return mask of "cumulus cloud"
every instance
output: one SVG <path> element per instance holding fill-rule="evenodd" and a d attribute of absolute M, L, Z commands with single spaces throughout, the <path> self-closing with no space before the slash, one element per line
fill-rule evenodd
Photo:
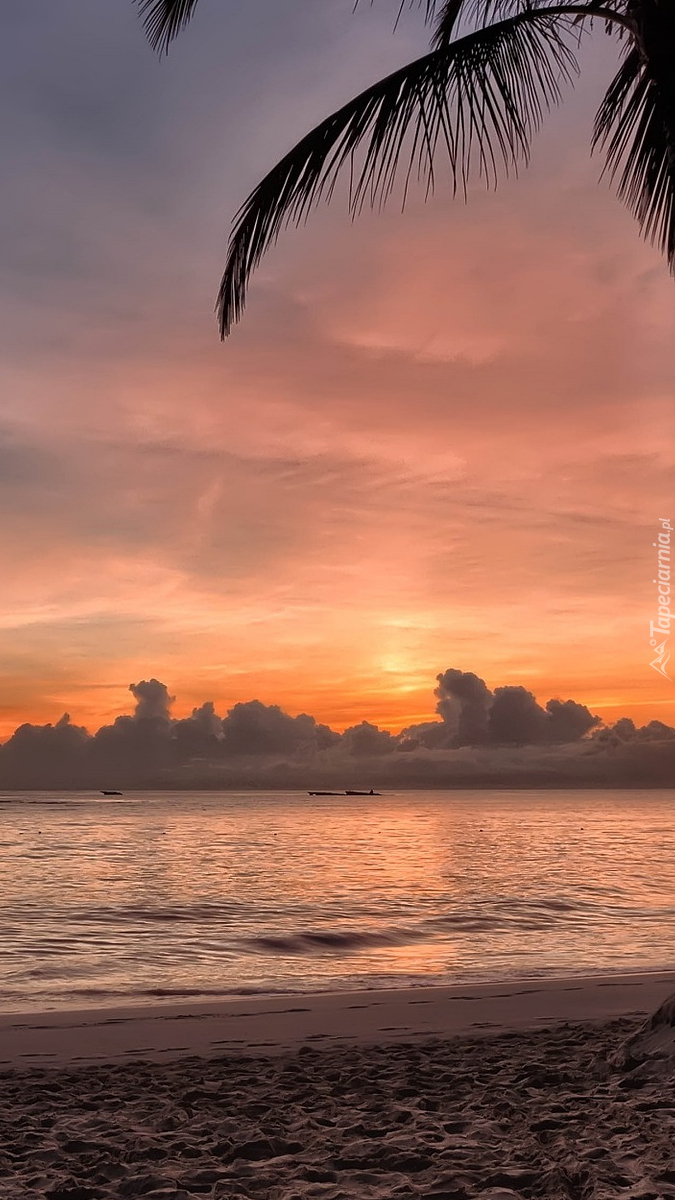
<path fill-rule="evenodd" d="M 548 716 L 547 727 L 548 741 L 564 743 L 574 741 L 582 737 L 601 724 L 601 718 L 590 713 L 586 707 L 572 700 L 562 701 L 558 699 L 550 699 L 546 706 Z"/>
<path fill-rule="evenodd" d="M 382 730 L 366 720 L 345 730 L 340 741 L 341 746 L 347 753 L 356 757 L 387 754 L 396 749 L 397 739 L 388 732 Z"/>
<path fill-rule="evenodd" d="M 86 729 L 71 724 L 69 714 L 65 713 L 54 725 L 36 726 L 26 723 L 18 727 L 7 743 L 0 747 L 0 786 L 19 787 L 49 787 L 53 779 L 67 779 L 74 787 L 79 785 L 78 765 L 84 761 L 91 739 Z"/>
<path fill-rule="evenodd" d="M 174 700 L 165 684 L 153 678 L 129 686 L 136 705 L 131 715 L 123 715 L 93 734 L 71 723 L 67 713 L 53 725 L 23 724 L 0 749 L 0 788 L 263 787 L 394 787 L 667 786 L 675 781 L 675 730 L 656 720 L 639 729 L 626 717 L 607 728 L 583 705 L 573 700 L 550 699 L 544 707 L 522 686 L 504 685 L 491 691 L 478 675 L 452 668 L 436 676 L 437 720 L 412 726 L 395 735 L 364 720 L 339 734 L 304 712 L 294 717 L 278 706 L 255 700 L 237 703 L 221 718 L 211 700 L 193 709 L 190 716 L 177 719 L 170 714 Z"/>
<path fill-rule="evenodd" d="M 454 734 L 446 722 L 431 721 L 409 726 L 402 731 L 397 740 L 397 749 L 406 752 L 413 752 L 419 748 L 428 749 L 435 749 L 448 748 L 454 741 Z"/>
<path fill-rule="evenodd" d="M 293 718 L 276 705 L 267 706 L 256 700 L 247 703 L 238 703 L 230 711 L 222 724 L 224 749 L 226 754 L 243 755 L 293 754 L 326 748 L 339 739 L 339 735 L 330 730 L 327 726 L 317 724 L 313 717 L 303 714 Z"/>
<path fill-rule="evenodd" d="M 223 722 L 216 712 L 212 701 L 208 701 L 193 710 L 191 716 L 174 722 L 172 735 L 179 763 L 196 759 L 208 759 L 217 755 L 220 751 L 223 740 Z"/>
<path fill-rule="evenodd" d="M 602 728 L 595 733 L 593 740 L 600 744 L 617 745 L 636 742 L 668 742 L 675 739 L 675 729 L 657 720 L 653 720 L 645 726 L 637 728 L 630 718 L 620 718 L 614 725 Z"/>
<path fill-rule="evenodd" d="M 142 681 L 137 684 L 132 684 L 128 687 L 137 702 L 133 718 L 138 721 L 149 720 L 169 721 L 171 717 L 170 710 L 176 698 L 169 695 L 166 685 L 153 678 L 148 681 Z"/>
<path fill-rule="evenodd" d="M 456 731 L 457 743 L 461 745 L 473 745 L 487 740 L 488 717 L 493 699 L 492 694 L 483 680 L 471 672 L 465 672 L 455 669 L 449 669 L 437 676 L 438 684 L 434 694 L 438 697 L 437 711 L 446 725 Z"/>
<path fill-rule="evenodd" d="M 497 744 L 508 743 L 519 745 L 539 744 L 545 740 L 546 713 L 538 704 L 533 694 L 521 686 L 504 686 L 496 689 L 492 705 L 490 709 L 488 727 L 490 741 Z"/>
<path fill-rule="evenodd" d="M 432 749 L 493 744 L 535 745 L 547 743 L 565 743 L 577 741 L 601 724 L 601 717 L 591 714 L 587 707 L 573 700 L 550 699 L 542 709 L 534 695 L 522 686 L 508 685 L 496 688 L 494 694 L 476 673 L 451 668 L 437 676 L 437 686 L 434 693 L 438 701 L 436 709 L 442 721 L 411 727 L 404 732 L 403 748 L 410 750 L 420 746 Z"/>

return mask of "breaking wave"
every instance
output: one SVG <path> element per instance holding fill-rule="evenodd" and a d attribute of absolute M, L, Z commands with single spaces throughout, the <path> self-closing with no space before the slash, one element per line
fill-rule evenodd
<path fill-rule="evenodd" d="M 252 951 L 265 953 L 302 955 L 320 952 L 341 952 L 380 947 L 399 946 L 427 938 L 424 931 L 405 928 L 390 930 L 368 931 L 310 931 L 288 935 L 272 936 L 264 936 L 248 939 L 246 944 Z"/>

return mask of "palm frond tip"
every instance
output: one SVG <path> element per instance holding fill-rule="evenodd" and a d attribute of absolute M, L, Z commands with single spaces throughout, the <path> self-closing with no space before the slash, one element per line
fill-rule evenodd
<path fill-rule="evenodd" d="M 489 186 L 496 184 L 500 169 L 507 171 L 528 158 L 531 137 L 546 111 L 560 99 L 561 85 L 578 70 L 574 50 L 580 36 L 569 18 L 531 9 L 443 45 L 367 89 L 307 134 L 266 176 L 248 198 L 237 215 L 216 307 L 222 337 L 226 336 L 243 311 L 250 274 L 286 224 L 301 222 L 322 196 L 332 194 L 340 170 L 347 162 L 352 166 L 348 207 L 353 216 L 366 204 L 384 203 L 392 192 L 405 146 L 409 147 L 406 184 L 412 172 L 434 187 L 434 159 L 440 142 L 447 151 L 454 191 L 464 190 L 475 169 Z M 359 169 L 355 168 L 355 151 L 366 144 Z"/>
<path fill-rule="evenodd" d="M 161 53 L 168 53 L 170 44 L 188 24 L 194 14 L 198 0 L 136 0 L 143 20 L 144 29 L 153 48 Z"/>

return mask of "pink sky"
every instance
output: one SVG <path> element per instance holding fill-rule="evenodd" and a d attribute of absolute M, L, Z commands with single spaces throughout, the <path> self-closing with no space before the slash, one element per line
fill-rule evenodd
<path fill-rule="evenodd" d="M 609 74 L 605 47 L 588 59 L 588 79 L 565 112 L 552 116 L 537 145 L 532 168 L 493 194 L 473 191 L 466 208 L 442 195 L 351 224 L 339 204 L 283 238 L 259 270 L 243 323 L 221 347 L 210 312 L 230 215 L 267 165 L 350 91 L 417 51 L 424 40 L 414 13 L 393 39 L 390 12 L 335 4 L 319 16 L 297 0 L 281 18 L 259 2 L 229 24 L 208 6 L 166 63 L 152 61 L 131 10 L 92 14 L 86 0 L 67 0 L 60 15 L 43 0 L 24 14 L 3 19 L 2 54 L 25 69 L 2 73 L 12 172 L 5 207 L 0 436 L 3 586 L 0 607 L 0 737 L 24 720 L 53 721 L 64 711 L 93 729 L 129 708 L 128 683 L 154 674 L 177 695 L 176 715 L 209 698 L 220 709 L 254 697 L 341 727 L 365 718 L 393 730 L 434 713 L 434 676 L 449 666 L 478 673 L 489 685 L 524 684 L 541 700 L 572 697 L 609 719 L 675 721 L 675 685 L 649 668 L 658 518 L 674 517 L 672 464 L 675 445 L 675 288 L 658 253 L 644 244 L 587 153 L 594 105 Z"/>

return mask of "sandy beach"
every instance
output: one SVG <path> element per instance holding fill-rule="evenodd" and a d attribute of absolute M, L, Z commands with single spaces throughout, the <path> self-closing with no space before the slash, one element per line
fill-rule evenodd
<path fill-rule="evenodd" d="M 622 1057 L 621 1047 L 675 988 L 675 973 L 444 988 L 247 999 L 212 1005 L 1 1016 L 2 1104 L 0 1131 L 0 1195 L 4 1198 L 45 1197 L 49 1200 L 102 1200 L 127 1197 L 298 1200 L 409 1197 L 446 1200 L 528 1197 L 675 1197 L 675 1075 L 672 1057 L 644 1060 L 639 1041 Z M 671 1028 L 656 1046 L 661 1056 L 672 1054 Z"/>

